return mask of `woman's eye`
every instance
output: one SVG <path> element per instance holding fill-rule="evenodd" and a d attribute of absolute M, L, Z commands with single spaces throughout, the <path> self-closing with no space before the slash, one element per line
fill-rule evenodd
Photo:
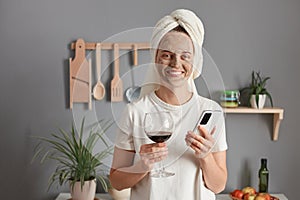
<path fill-rule="evenodd" d="M 189 54 L 184 54 L 180 57 L 184 60 L 190 60 L 190 58 L 191 58 Z"/>
<path fill-rule="evenodd" d="M 171 55 L 166 53 L 163 53 L 162 56 L 162 58 L 166 59 L 170 59 L 171 57 Z"/>

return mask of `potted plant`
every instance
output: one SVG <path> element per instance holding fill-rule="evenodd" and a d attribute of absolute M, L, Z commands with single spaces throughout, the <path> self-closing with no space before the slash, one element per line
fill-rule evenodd
<path fill-rule="evenodd" d="M 70 185 L 72 200 L 94 200 L 96 191 L 96 181 L 98 180 L 101 184 L 104 190 L 107 191 L 108 187 L 106 179 L 107 174 L 100 174 L 103 166 L 103 159 L 112 154 L 113 146 L 108 144 L 104 137 L 103 137 L 105 133 L 112 124 L 111 122 L 102 120 L 94 126 L 85 134 L 84 120 L 83 118 L 79 132 L 79 134 L 73 124 L 69 133 L 62 129 L 59 129 L 58 133 L 53 133 L 50 138 L 44 137 L 37 137 L 41 141 L 37 146 L 36 151 L 34 155 L 33 160 L 40 158 L 41 164 L 48 160 L 54 160 L 57 164 L 56 168 L 51 176 L 50 175 L 48 190 L 52 185 L 53 183 L 57 182 L 61 185 L 69 183 Z M 105 149 L 97 153 L 93 153 L 95 146 L 99 140 L 105 145 Z M 49 144 L 49 148 L 40 145 L 43 143 Z"/>
<path fill-rule="evenodd" d="M 266 82 L 271 78 L 269 77 L 264 77 L 258 72 L 252 71 L 252 80 L 250 85 L 249 86 L 242 89 L 242 92 L 246 90 L 250 93 L 248 100 L 253 108 L 258 108 L 260 109 L 264 107 L 266 96 L 269 98 L 272 108 L 273 106 L 273 102 L 271 94 L 267 91 L 266 86 Z"/>

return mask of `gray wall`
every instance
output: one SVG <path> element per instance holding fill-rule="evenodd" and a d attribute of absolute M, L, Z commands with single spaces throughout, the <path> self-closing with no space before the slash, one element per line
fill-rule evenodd
<path fill-rule="evenodd" d="M 68 58 L 74 54 L 69 50 L 69 44 L 80 37 L 88 41 L 102 41 L 113 35 L 130 29 L 153 26 L 158 19 L 176 8 L 188 8 L 193 10 L 202 18 L 206 29 L 205 48 L 220 70 L 226 89 L 234 89 L 244 87 L 248 82 L 253 68 L 271 77 L 268 86 L 276 105 L 285 109 L 284 119 L 280 128 L 279 140 L 275 142 L 271 141 L 272 123 L 272 115 L 260 115 L 228 114 L 226 118 L 229 149 L 227 158 L 229 176 L 225 192 L 248 185 L 257 186 L 257 173 L 261 157 L 267 157 L 269 162 L 270 178 L 270 192 L 285 193 L 289 199 L 297 199 L 298 195 L 300 158 L 297 148 L 300 137 L 298 133 L 299 108 L 296 103 L 299 98 L 299 66 L 300 44 L 299 36 L 300 28 L 300 1 L 290 0 L 238 0 L 230 0 L 216 1 L 212 0 L 164 1 L 155 0 L 149 1 L 130 0 L 126 1 L 67 0 L 61 1 L 57 0 L 45 1 L 36 0 L 10 1 L 0 0 L 0 64 L 1 68 L 0 81 L 1 101 L 0 129 L 1 134 L 0 149 L 1 159 L 0 163 L 1 183 L 0 191 L 1 199 L 23 199 L 34 200 L 53 199 L 61 191 L 69 191 L 66 187 L 54 187 L 47 193 L 47 180 L 53 169 L 55 164 L 39 165 L 37 162 L 30 164 L 35 143 L 31 136 L 36 135 L 47 136 L 58 127 L 68 129 L 73 120 L 84 115 L 95 115 L 99 118 L 119 116 L 119 109 L 123 104 L 112 104 L 107 100 L 93 103 L 93 111 L 87 111 L 80 105 L 76 105 L 73 112 L 67 109 L 67 79 Z M 103 75 L 103 80 L 108 88 L 112 70 L 107 66 L 112 56 L 108 53 L 103 56 L 106 68 Z M 132 68 L 128 56 L 124 55 L 122 59 L 122 74 Z M 142 80 L 143 73 L 135 70 L 136 83 Z M 141 63 L 147 63 L 147 52 L 141 52 Z M 112 129 L 109 137 L 115 136 Z"/>

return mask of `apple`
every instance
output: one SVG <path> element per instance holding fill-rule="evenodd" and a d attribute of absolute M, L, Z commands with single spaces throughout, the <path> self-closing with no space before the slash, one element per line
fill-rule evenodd
<path fill-rule="evenodd" d="M 268 193 L 259 193 L 256 195 L 264 198 L 259 198 L 257 199 L 267 200 L 271 200 L 271 195 Z"/>
<path fill-rule="evenodd" d="M 248 186 L 246 188 L 245 186 L 242 190 L 243 193 L 245 194 L 249 193 L 250 194 L 256 194 L 256 192 L 255 188 Z"/>
<path fill-rule="evenodd" d="M 266 200 L 266 198 L 264 196 L 260 195 L 256 195 L 255 199 L 253 200 Z"/>
<path fill-rule="evenodd" d="M 256 194 L 252 194 L 248 193 L 244 195 L 243 199 L 246 200 L 254 200 L 256 196 Z"/>
<path fill-rule="evenodd" d="M 274 196 L 270 196 L 270 200 L 278 200 L 280 199 Z"/>
<path fill-rule="evenodd" d="M 239 199 L 242 199 L 244 194 L 242 191 L 242 190 L 237 189 L 232 192 L 231 193 L 232 196 Z"/>

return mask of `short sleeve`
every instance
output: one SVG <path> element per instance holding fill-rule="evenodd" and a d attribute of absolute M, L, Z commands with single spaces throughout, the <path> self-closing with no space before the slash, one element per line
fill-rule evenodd
<path fill-rule="evenodd" d="M 118 124 L 117 125 L 117 131 L 116 135 L 115 146 L 121 149 L 128 150 L 135 150 L 134 146 L 133 137 L 133 127 L 132 114 L 130 110 L 130 106 L 128 104 L 123 111 L 122 116 Z"/>
<path fill-rule="evenodd" d="M 212 152 L 224 151 L 228 149 L 227 140 L 226 142 L 226 137 L 225 122 L 224 115 L 222 115 L 222 118 L 220 120 L 219 126 L 217 126 L 217 130 L 215 131 L 220 131 L 219 135 L 218 133 L 218 138 L 216 138 L 216 143 L 214 147 L 213 148 Z"/>

